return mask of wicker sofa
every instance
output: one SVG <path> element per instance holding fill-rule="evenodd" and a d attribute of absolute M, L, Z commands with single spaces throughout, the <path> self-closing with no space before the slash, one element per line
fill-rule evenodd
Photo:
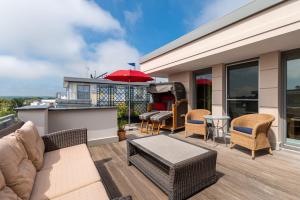
<path fill-rule="evenodd" d="M 188 137 L 189 134 L 197 134 L 202 135 L 204 136 L 204 140 L 206 140 L 207 132 L 207 126 L 206 121 L 204 118 L 205 115 L 210 115 L 211 113 L 210 111 L 203 109 L 196 109 L 188 112 L 185 117 L 185 137 Z"/>
<path fill-rule="evenodd" d="M 87 147 L 87 129 L 81 129 L 65 130 L 53 133 L 40 137 L 36 128 L 32 129 L 25 128 L 28 123 L 18 122 L 11 127 L 0 131 L 0 199 L 17 199 L 46 200 L 50 199 L 59 200 L 83 200 L 110 199 L 101 180 L 100 176 Z M 31 150 L 26 143 L 25 145 L 23 140 L 19 138 L 21 133 L 23 138 L 30 139 Z M 32 157 L 31 152 L 42 155 L 42 162 L 37 162 L 37 157 Z M 131 197 L 122 197 L 116 199 L 131 199 Z M 31 130 L 36 130 L 35 134 L 31 134 Z M 43 151 L 42 152 L 37 150 L 40 146 Z M 8 164 L 3 163 L 4 159 Z M 16 177 L 15 181 L 12 177 Z M 18 130 L 23 129 L 23 132 Z M 33 149 L 37 151 L 30 151 Z M 7 167 L 10 165 L 11 169 Z"/>
<path fill-rule="evenodd" d="M 231 123 L 231 138 L 230 145 L 231 149 L 235 144 L 242 146 L 251 150 L 252 154 L 252 159 L 256 158 L 255 157 L 255 151 L 263 149 L 268 149 L 270 154 L 272 154 L 272 150 L 269 141 L 268 136 L 268 132 L 271 126 L 273 121 L 275 120 L 274 116 L 267 114 L 247 114 L 249 115 L 244 115 L 240 117 L 233 119 Z"/>

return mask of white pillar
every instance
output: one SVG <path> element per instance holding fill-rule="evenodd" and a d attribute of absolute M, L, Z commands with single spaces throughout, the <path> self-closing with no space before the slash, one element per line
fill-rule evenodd
<path fill-rule="evenodd" d="M 275 121 L 273 123 L 269 133 L 269 139 L 271 144 L 274 149 L 278 149 L 280 144 L 282 141 L 282 136 L 279 131 L 279 91 L 280 85 L 279 81 L 280 67 L 280 52 L 275 51 L 277 52 L 273 52 L 261 55 L 259 61 L 259 112 L 262 113 L 271 114 L 275 117 Z"/>

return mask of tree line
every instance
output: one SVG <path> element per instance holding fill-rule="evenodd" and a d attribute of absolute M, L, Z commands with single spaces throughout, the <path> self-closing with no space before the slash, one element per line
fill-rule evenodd
<path fill-rule="evenodd" d="M 0 98 L 0 117 L 15 113 L 15 108 L 24 106 L 28 105 L 35 100 L 38 100 L 42 98 L 36 97 L 17 97 L 15 98 Z"/>

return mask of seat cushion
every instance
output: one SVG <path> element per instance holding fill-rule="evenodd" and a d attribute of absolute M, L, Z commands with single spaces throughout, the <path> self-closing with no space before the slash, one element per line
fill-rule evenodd
<path fill-rule="evenodd" d="M 163 102 L 157 102 L 153 103 L 153 109 L 155 110 L 162 111 L 167 110 L 167 105 Z"/>
<path fill-rule="evenodd" d="M 18 142 L 14 134 L 9 135 L 4 137 L 0 140 L 0 168 L 3 174 L 6 181 L 7 186 L 8 186 L 21 198 L 26 200 L 29 199 L 32 189 L 36 173 L 36 170 L 34 166 L 27 156 L 26 151 L 22 143 Z"/>
<path fill-rule="evenodd" d="M 187 123 L 196 124 L 204 124 L 204 121 L 200 120 L 194 120 L 191 119 L 187 120 Z"/>
<path fill-rule="evenodd" d="M 243 133 L 250 134 L 251 135 L 252 134 L 252 130 L 254 129 L 246 127 L 241 127 L 237 126 L 232 128 L 235 130 Z"/>
<path fill-rule="evenodd" d="M 102 183 L 101 182 L 97 182 L 81 188 L 72 192 L 66 194 L 53 199 L 52 200 L 93 200 L 109 200 L 109 198 Z"/>
<path fill-rule="evenodd" d="M 18 140 L 21 141 L 25 148 L 29 159 L 29 161 L 30 159 L 38 171 L 41 169 L 43 165 L 43 157 L 45 148 L 44 143 L 38 132 L 38 131 L 34 124 L 30 121 L 28 121 L 19 129 L 15 131 L 15 134 Z"/>
<path fill-rule="evenodd" d="M 54 151 L 45 153 L 44 158 L 44 163 L 43 167 L 37 174 L 34 186 L 31 197 L 32 200 L 40 200 L 51 199 L 65 194 L 83 187 L 101 180 L 100 177 L 88 150 L 87 146 L 84 144 L 78 145 L 61 149 Z"/>
<path fill-rule="evenodd" d="M 0 172 L 0 199 L 3 200 L 21 200 L 13 190 L 7 186 L 6 185 L 4 177 L 1 171 Z"/>

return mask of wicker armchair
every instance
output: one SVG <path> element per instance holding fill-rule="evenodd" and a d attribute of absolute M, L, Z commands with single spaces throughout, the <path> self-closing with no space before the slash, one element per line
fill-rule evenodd
<path fill-rule="evenodd" d="M 191 132 L 191 134 L 195 133 L 196 134 L 202 135 L 204 136 L 204 140 L 206 140 L 207 133 L 207 129 L 206 121 L 204 118 L 205 115 L 210 115 L 211 113 L 210 111 L 203 109 L 196 109 L 188 112 L 185 117 L 185 137 L 187 137 Z M 189 120 L 196 120 L 204 122 L 202 124 L 190 123 Z"/>
<path fill-rule="evenodd" d="M 252 159 L 256 158 L 255 157 L 255 151 L 262 149 L 268 149 L 270 154 L 272 154 L 272 151 L 271 146 L 269 142 L 268 135 L 269 128 L 271 127 L 272 123 L 275 119 L 272 115 L 266 114 L 248 114 L 234 119 L 231 123 L 231 135 L 230 148 L 231 148 L 236 144 L 237 144 L 246 148 L 250 149 L 252 152 Z M 253 130 L 249 133 L 241 132 L 242 131 L 233 130 L 237 128 L 235 127 L 246 127 L 251 129 Z"/>

